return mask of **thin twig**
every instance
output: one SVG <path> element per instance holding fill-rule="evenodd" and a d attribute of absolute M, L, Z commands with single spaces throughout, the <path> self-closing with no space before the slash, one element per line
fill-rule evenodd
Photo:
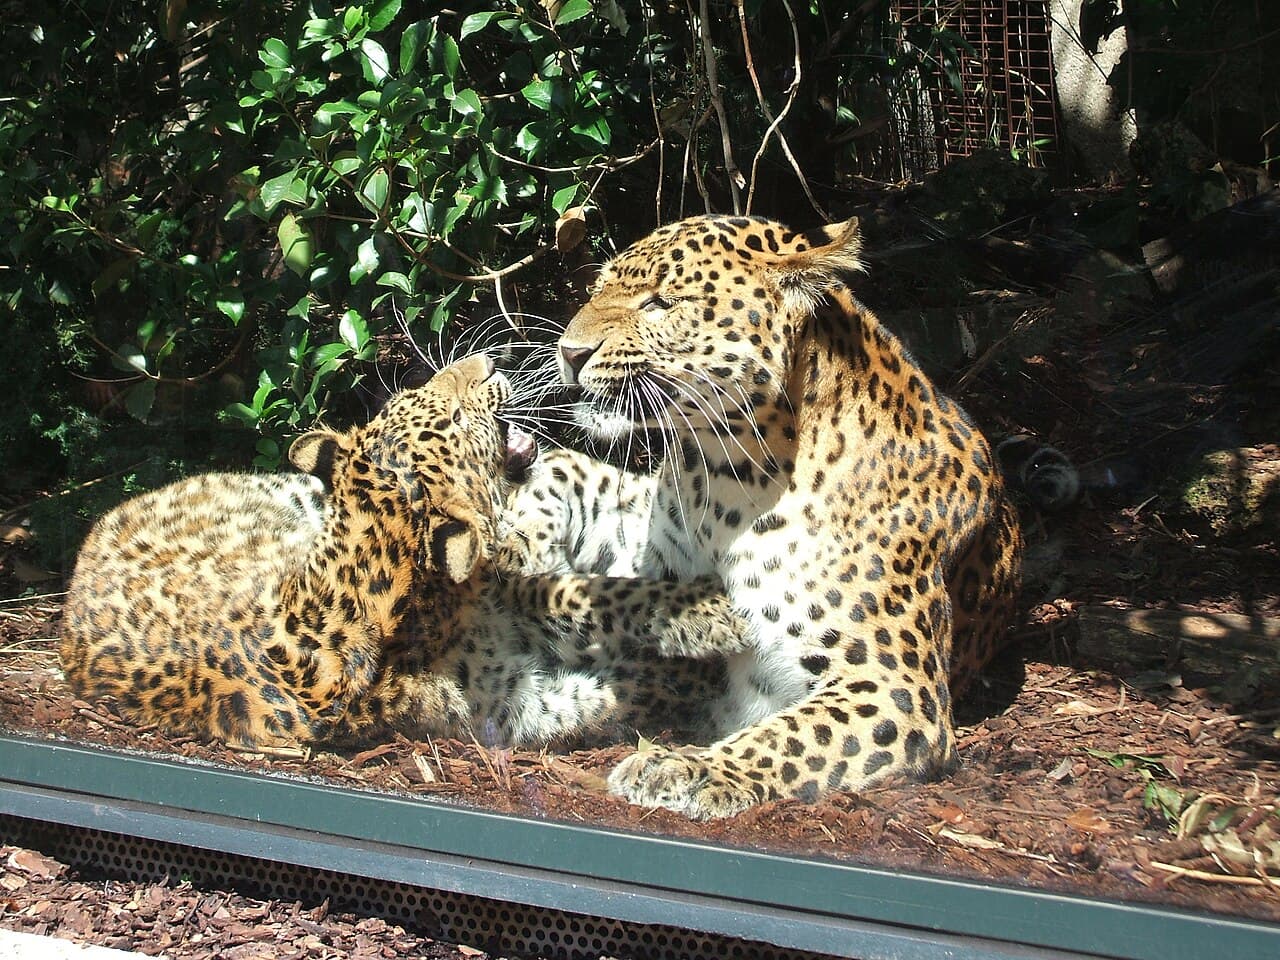
<path fill-rule="evenodd" d="M 490 775 L 494 781 L 495 785 L 501 787 L 503 783 L 499 778 L 486 750 L 478 741 L 473 732 L 469 730 L 468 732 L 471 740 Z"/>
<path fill-rule="evenodd" d="M 66 595 L 66 591 L 50 593 L 28 597 L 7 598 L 0 601 L 0 606 L 15 605 L 23 605 L 45 599 L 62 597 Z"/>
<path fill-rule="evenodd" d="M 1148 861 L 1149 865 L 1154 868 L 1181 877 L 1213 883 L 1252 886 L 1269 886 L 1280 888 L 1280 879 L 1269 877 L 1240 876 L 1232 874 L 1218 874 L 1200 870 L 1180 867 L 1174 865 L 1156 861 Z"/>
<path fill-rule="evenodd" d="M 649 99 L 654 125 L 657 132 L 657 141 L 661 147 L 658 153 L 658 167 L 657 186 L 655 194 L 655 223 L 662 224 L 662 194 L 665 175 L 665 131 L 657 101 L 655 90 L 656 86 L 652 45 L 652 34 L 649 4 L 640 4 L 645 24 L 646 61 L 649 75 Z"/>
<path fill-rule="evenodd" d="M 832 219 L 817 201 L 803 172 L 785 136 L 780 130 L 780 125 L 792 108 L 799 90 L 802 69 L 798 29 L 794 13 L 788 0 L 782 2 L 790 22 L 793 39 L 793 76 L 787 91 L 787 98 L 780 113 L 774 118 L 764 95 L 755 70 L 750 45 L 744 4 L 743 0 L 736 1 L 747 68 L 761 109 L 770 124 L 753 159 L 745 212 L 750 215 L 757 181 L 757 170 L 772 136 L 776 133 L 779 143 L 813 209 L 828 223 Z"/>
<path fill-rule="evenodd" d="M 711 42 L 709 23 L 710 18 L 708 0 L 700 0 L 699 30 L 710 96 L 719 122 L 725 167 L 730 189 L 734 214 L 742 214 L 742 206 L 740 193 L 741 187 L 745 182 L 733 156 L 731 139 L 727 116 L 718 81 L 718 71 L 714 48 Z"/>
<path fill-rule="evenodd" d="M 42 637 L 40 638 L 28 638 L 0 648 L 0 655 L 23 654 L 38 656 L 57 657 L 58 651 L 50 649 L 40 649 L 27 646 L 29 644 L 45 644 L 57 642 L 58 637 Z"/>
<path fill-rule="evenodd" d="M 59 491 L 43 499 L 57 499 L 81 491 L 97 484 L 132 471 L 144 465 L 148 461 L 140 461 L 121 469 Z M 31 508 L 37 501 L 29 501 L 11 509 L 0 515 L 0 522 L 5 522 Z M 55 593 L 48 596 L 56 596 Z"/>
<path fill-rule="evenodd" d="M 664 141 L 660 136 L 632 155 L 622 158 L 612 158 L 599 162 L 559 167 L 549 167 L 532 163 L 504 154 L 491 144 L 485 144 L 494 155 L 507 162 L 520 167 L 548 174 L 571 173 L 584 173 L 588 171 L 601 170 L 610 172 L 620 170 L 637 162 L 645 157 Z"/>

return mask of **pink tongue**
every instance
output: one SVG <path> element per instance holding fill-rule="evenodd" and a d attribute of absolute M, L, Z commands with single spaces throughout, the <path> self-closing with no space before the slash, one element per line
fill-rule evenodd
<path fill-rule="evenodd" d="M 520 430 L 514 425 L 508 423 L 505 467 L 509 470 L 522 471 L 532 464 L 537 457 L 538 451 L 536 442 L 532 436 Z"/>

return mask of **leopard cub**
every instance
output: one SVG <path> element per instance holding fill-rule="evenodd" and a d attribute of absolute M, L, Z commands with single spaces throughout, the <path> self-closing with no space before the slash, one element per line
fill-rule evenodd
<path fill-rule="evenodd" d="M 689 661 L 661 669 L 627 659 L 645 639 L 652 616 L 700 601 L 699 588 L 682 593 L 665 586 L 618 596 L 586 596 L 574 616 L 547 623 L 522 616 L 505 597 L 511 574 L 499 576 L 492 560 L 497 520 L 510 489 L 505 470 L 527 466 L 536 452 L 531 441 L 499 419 L 512 387 L 485 356 L 475 354 L 440 371 L 424 386 L 397 394 L 369 424 L 343 432 L 316 430 L 295 441 L 289 458 L 303 473 L 277 476 L 219 473 L 193 477 L 129 500 L 99 520 L 83 545 L 68 590 L 60 652 L 67 679 L 80 697 L 114 696 L 127 716 L 172 731 L 220 738 L 239 748 L 284 749 L 314 742 L 363 738 L 392 729 L 411 734 L 472 734 L 490 743 L 542 742 L 602 733 L 615 727 L 666 727 L 674 716 L 699 726 L 682 704 L 711 701 L 723 689 L 723 666 Z"/>

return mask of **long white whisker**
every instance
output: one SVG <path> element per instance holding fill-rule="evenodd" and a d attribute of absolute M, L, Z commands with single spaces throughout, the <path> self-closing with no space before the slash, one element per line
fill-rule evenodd
<path fill-rule="evenodd" d="M 669 431 L 673 438 L 678 436 L 674 422 L 670 415 L 670 408 L 665 398 L 652 381 L 641 381 L 640 386 L 645 396 L 650 402 L 654 417 L 665 432 Z M 674 488 L 677 492 L 682 488 L 683 456 L 682 451 L 667 450 L 663 465 L 670 468 Z M 686 537 L 690 544 L 697 543 L 697 538 L 694 530 L 689 523 L 689 518 L 685 510 L 684 498 L 677 494 L 675 502 Z"/>
<path fill-rule="evenodd" d="M 686 398 L 694 408 L 704 416 L 711 428 L 711 432 L 719 444 L 725 457 L 726 465 L 732 468 L 732 455 L 726 442 L 726 437 L 740 450 L 744 457 L 755 469 L 765 473 L 763 466 L 756 460 L 752 453 L 730 429 L 727 419 L 723 416 L 717 419 L 710 405 L 711 401 L 690 386 L 667 376 L 661 376 L 661 380 L 682 396 Z M 704 381 L 714 390 L 716 385 L 709 380 Z M 739 477 L 740 485 L 747 489 Z M 723 425 L 723 430 L 715 428 Z"/>

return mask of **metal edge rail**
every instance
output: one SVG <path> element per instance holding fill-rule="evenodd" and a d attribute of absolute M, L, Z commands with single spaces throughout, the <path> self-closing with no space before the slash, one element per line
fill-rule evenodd
<path fill-rule="evenodd" d="M 0 812 L 191 845 L 631 922 L 670 924 L 819 952 L 862 958 L 1039 958 L 1087 955 L 1155 960 L 1196 960 L 1212 954 L 1245 957 L 1280 956 L 1280 925 L 1257 921 L 809 859 L 497 814 L 433 801 L 349 789 L 57 742 L 0 736 Z"/>

